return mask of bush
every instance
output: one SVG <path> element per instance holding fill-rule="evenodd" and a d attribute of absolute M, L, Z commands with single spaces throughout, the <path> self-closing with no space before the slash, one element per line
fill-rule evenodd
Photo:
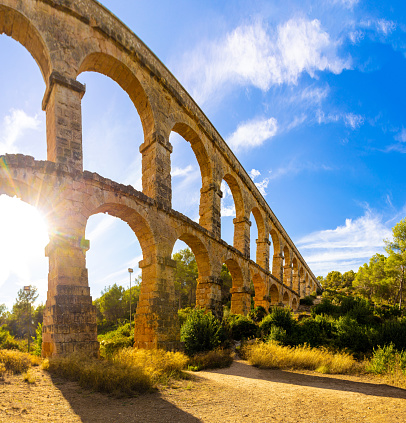
<path fill-rule="evenodd" d="M 285 344 L 289 341 L 288 340 L 286 330 L 280 327 L 276 326 L 271 326 L 270 332 L 266 339 L 268 341 L 266 342 L 271 342 L 276 341 Z"/>
<path fill-rule="evenodd" d="M 185 346 L 185 352 L 190 356 L 194 355 L 200 352 L 209 351 L 215 349 L 220 345 L 221 339 L 220 337 L 222 329 L 219 321 L 213 316 L 211 312 L 205 313 L 205 310 L 201 309 L 194 309 L 189 315 L 181 330 L 181 339 Z"/>
<path fill-rule="evenodd" d="M 314 298 L 310 295 L 300 299 L 300 305 L 311 306 L 312 306 L 314 302 Z"/>
<path fill-rule="evenodd" d="M 296 323 L 292 316 L 291 310 L 287 308 L 274 307 L 270 309 L 270 314 L 265 317 L 260 324 L 259 327 L 262 337 L 267 337 L 270 333 L 273 326 L 281 328 L 285 330 L 287 335 L 291 334 Z"/>
<path fill-rule="evenodd" d="M 100 343 L 100 353 L 101 357 L 106 358 L 110 358 L 117 352 L 121 349 L 134 346 L 134 332 L 132 328 L 130 328 L 130 322 L 120 326 L 117 329 L 98 336 L 98 339 Z"/>
<path fill-rule="evenodd" d="M 10 350 L 15 349 L 19 349 L 19 344 L 5 327 L 6 326 L 1 326 L 0 329 L 0 349 L 6 349 Z"/>
<path fill-rule="evenodd" d="M 253 322 L 258 323 L 262 321 L 263 319 L 267 314 L 267 313 L 264 307 L 260 306 L 256 306 L 250 313 L 249 316 Z"/>
<path fill-rule="evenodd" d="M 198 371 L 206 369 L 212 369 L 229 367 L 233 361 L 233 355 L 231 350 L 218 348 L 212 351 L 197 354 L 193 356 L 189 359 L 188 365 L 188 369 L 194 371 Z"/>
<path fill-rule="evenodd" d="M 343 349 L 348 349 L 356 353 L 366 353 L 372 349 L 371 341 L 370 343 L 371 336 L 369 336 L 372 329 L 364 326 L 359 325 L 357 321 L 347 315 L 339 318 L 336 324 L 337 336 L 334 342 L 336 347 Z"/>
<path fill-rule="evenodd" d="M 25 372 L 34 364 L 33 358 L 30 354 L 21 352 L 16 350 L 8 350 L 2 349 L 0 352 L 0 364 L 2 363 L 6 371 L 16 374 L 20 373 Z"/>
<path fill-rule="evenodd" d="M 34 355 L 40 357 L 42 353 L 42 323 L 38 323 L 38 325 L 36 329 L 36 338 L 32 337 L 33 341 L 34 341 L 33 345 L 34 347 L 34 351 L 31 353 Z"/>
<path fill-rule="evenodd" d="M 193 308 L 191 307 L 185 307 L 187 308 L 180 309 L 178 310 L 178 314 L 180 325 L 181 327 L 186 322 L 187 318 L 189 315 L 193 310 Z"/>
<path fill-rule="evenodd" d="M 337 311 L 337 306 L 333 304 L 331 300 L 328 298 L 323 298 L 320 303 L 313 306 L 311 310 L 312 315 L 318 315 L 322 314 L 329 315 L 333 315 L 338 312 Z"/>
<path fill-rule="evenodd" d="M 249 339 L 255 337 L 258 329 L 257 325 L 248 317 L 241 315 L 230 315 L 228 320 L 230 328 L 230 335 L 232 339 L 237 341 Z"/>

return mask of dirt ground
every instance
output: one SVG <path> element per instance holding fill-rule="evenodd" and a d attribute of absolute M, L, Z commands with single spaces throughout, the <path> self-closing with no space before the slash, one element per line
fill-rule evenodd
<path fill-rule="evenodd" d="M 35 384 L 24 383 L 22 376 L 8 376 L 0 385 L 0 422 L 17 422 L 98 423 L 163 422 L 167 423 L 200 422 L 349 422 L 383 422 L 387 423 L 406 422 L 406 390 L 385 385 L 375 378 L 349 376 L 323 375 L 311 372 L 298 372 L 275 370 L 260 370 L 249 365 L 245 361 L 236 360 L 230 368 L 193 374 L 193 380 L 176 382 L 174 387 L 161 389 L 151 394 L 142 395 L 136 398 L 113 398 L 109 396 L 84 390 L 74 383 L 54 378 L 38 368 L 34 368 Z"/>

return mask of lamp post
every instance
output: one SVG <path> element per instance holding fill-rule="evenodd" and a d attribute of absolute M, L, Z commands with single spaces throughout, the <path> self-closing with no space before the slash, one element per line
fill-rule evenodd
<path fill-rule="evenodd" d="M 24 286 L 24 291 L 26 292 L 27 296 L 27 304 L 29 308 L 29 312 L 28 331 L 28 344 L 27 349 L 28 347 L 28 354 L 30 350 L 30 341 L 31 323 L 31 305 L 29 300 L 29 296 L 31 291 L 31 286 Z"/>
<path fill-rule="evenodd" d="M 133 269 L 132 268 L 128 268 L 128 270 L 130 277 L 130 329 L 131 331 L 132 316 L 131 318 L 132 314 L 132 306 L 131 289 L 131 274 L 133 273 Z"/>

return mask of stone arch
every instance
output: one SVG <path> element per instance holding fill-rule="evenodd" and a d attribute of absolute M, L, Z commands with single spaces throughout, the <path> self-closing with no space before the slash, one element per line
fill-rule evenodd
<path fill-rule="evenodd" d="M 195 257 L 198 269 L 199 278 L 211 276 L 211 263 L 209 254 L 207 249 L 204 243 L 195 235 L 188 233 L 184 233 L 177 238 L 184 242 L 189 246 L 193 253 Z"/>
<path fill-rule="evenodd" d="M 202 179 L 202 187 L 206 184 L 210 182 L 212 175 L 211 166 L 209 156 L 203 143 L 201 139 L 197 133 L 188 125 L 182 122 L 178 122 L 173 126 L 172 131 L 177 133 L 187 141 L 189 142 L 195 155 L 197 161 L 199 165 Z"/>
<path fill-rule="evenodd" d="M 140 244 L 144 259 L 148 256 L 154 257 L 157 253 L 156 248 L 155 238 L 149 224 L 144 217 L 133 208 L 124 205 L 111 202 L 106 202 L 93 209 L 89 215 L 89 216 L 99 213 L 107 213 L 122 220 L 128 224 L 136 236 Z"/>
<path fill-rule="evenodd" d="M 278 287 L 275 285 L 277 284 L 272 284 L 269 291 L 269 295 L 271 306 L 273 306 L 279 304 L 280 300 L 280 297 Z"/>
<path fill-rule="evenodd" d="M 293 311 L 297 310 L 298 306 L 298 302 L 295 296 L 292 300 L 292 310 L 295 310 Z"/>
<path fill-rule="evenodd" d="M 298 292 L 299 277 L 298 270 L 298 261 L 296 257 L 293 257 L 292 262 L 292 289 L 297 292 Z"/>
<path fill-rule="evenodd" d="M 232 277 L 231 302 L 231 313 L 235 314 L 239 314 L 246 315 L 249 313 L 251 301 L 251 297 L 249 287 L 244 284 L 244 278 L 242 270 L 239 264 L 232 258 L 225 260 L 225 264 L 226 264 L 229 270 Z"/>
<path fill-rule="evenodd" d="M 232 284 L 233 288 L 237 288 L 242 289 L 244 285 L 244 280 L 242 272 L 240 267 L 237 262 L 233 259 L 228 259 L 224 262 L 229 270 L 232 277 Z"/>
<path fill-rule="evenodd" d="M 89 71 L 100 73 L 112 79 L 128 94 L 136 109 L 140 117 L 144 133 L 144 138 L 148 138 L 153 133 L 155 126 L 155 120 L 149 99 L 144 89 L 139 80 L 131 70 L 120 60 L 108 54 L 101 52 L 93 52 L 86 56 L 81 63 L 77 75 Z"/>
<path fill-rule="evenodd" d="M 289 306 L 290 302 L 290 296 L 288 292 L 289 291 L 285 291 L 283 295 L 282 302 L 285 306 Z"/>
<path fill-rule="evenodd" d="M 290 251 L 287 245 L 285 245 L 283 249 L 284 263 L 285 265 L 289 265 L 291 262 L 290 255 Z"/>
<path fill-rule="evenodd" d="M 245 216 L 245 209 L 244 202 L 242 194 L 242 191 L 238 182 L 236 178 L 230 174 L 228 173 L 223 176 L 223 178 L 227 183 L 231 191 L 233 197 L 236 213 L 236 219 L 243 219 Z"/>
<path fill-rule="evenodd" d="M 256 242 L 256 252 L 255 259 L 256 263 L 267 270 L 269 270 L 269 236 L 266 236 L 264 219 L 260 210 L 257 206 L 254 206 L 251 211 L 251 212 L 254 217 L 256 225 L 258 232 L 258 238 L 255 240 L 251 240 L 251 242 Z"/>
<path fill-rule="evenodd" d="M 281 252 L 281 246 L 278 233 L 277 232 L 274 228 L 270 230 L 271 239 L 272 239 L 274 257 L 276 255 L 279 255 Z"/>
<path fill-rule="evenodd" d="M 27 17 L 14 9 L 0 4 L 0 34 L 4 33 L 17 41 L 25 47 L 33 57 L 38 64 L 44 80 L 47 85 L 48 79 L 52 68 L 49 52 L 45 42 L 37 29 Z"/>

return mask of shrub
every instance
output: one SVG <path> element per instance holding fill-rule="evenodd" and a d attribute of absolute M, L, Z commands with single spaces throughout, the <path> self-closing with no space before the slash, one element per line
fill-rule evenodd
<path fill-rule="evenodd" d="M 311 310 L 312 315 L 320 315 L 318 314 L 332 315 L 336 313 L 337 311 L 337 306 L 335 306 L 329 298 L 323 298 L 320 303 L 313 306 Z"/>
<path fill-rule="evenodd" d="M 40 357 L 42 353 L 42 323 L 38 323 L 38 325 L 36 329 L 36 337 L 34 338 L 35 337 L 32 338 L 34 342 L 34 350 L 32 353 L 33 355 L 38 356 Z"/>
<path fill-rule="evenodd" d="M 370 341 L 371 336 L 368 336 L 371 329 L 367 327 L 359 325 L 357 321 L 347 315 L 339 318 L 336 324 L 337 336 L 334 342 L 336 347 L 341 348 L 346 348 L 356 353 L 365 353 L 371 350 L 372 348 Z"/>
<path fill-rule="evenodd" d="M 100 341 L 100 353 L 101 357 L 106 358 L 111 358 L 115 353 L 121 349 L 134 346 L 134 333 L 132 328 L 130 328 L 130 322 L 120 326 L 117 329 L 98 336 L 98 340 Z"/>
<path fill-rule="evenodd" d="M 268 343 L 269 342 L 276 341 L 282 343 L 287 343 L 287 335 L 286 330 L 280 327 L 276 326 L 271 326 L 271 328 L 269 334 L 266 339 Z"/>
<path fill-rule="evenodd" d="M 267 313 L 264 307 L 260 306 L 256 306 L 250 313 L 249 316 L 253 322 L 258 323 L 262 321 L 263 319 L 267 314 Z"/>
<path fill-rule="evenodd" d="M 213 316 L 211 312 L 205 313 L 205 310 L 201 309 L 194 309 L 189 315 L 185 323 L 181 329 L 181 339 L 184 343 L 185 347 L 185 352 L 190 356 L 200 352 L 209 351 L 218 347 L 221 341 L 220 336 L 222 328 L 219 321 Z"/>
<path fill-rule="evenodd" d="M 270 309 L 270 314 L 265 317 L 259 325 L 259 329 L 263 337 L 266 337 L 270 334 L 272 326 L 276 326 L 281 328 L 285 330 L 288 336 L 292 333 L 295 323 L 290 309 L 285 308 L 274 307 Z"/>
<path fill-rule="evenodd" d="M 181 327 L 186 322 L 187 318 L 189 315 L 193 310 L 193 308 L 191 307 L 185 307 L 187 308 L 180 309 L 178 310 L 178 314 L 180 325 Z"/>
<path fill-rule="evenodd" d="M 194 371 L 198 371 L 206 369 L 212 369 L 229 367 L 233 361 L 233 353 L 228 349 L 223 349 L 219 348 L 212 351 L 197 354 L 189 358 L 188 365 L 188 369 Z"/>
<path fill-rule="evenodd" d="M 2 363 L 7 371 L 15 374 L 25 372 L 30 368 L 33 363 L 33 358 L 28 353 L 24 353 L 16 350 L 6 350 L 2 349 L 0 352 L 0 363 Z"/>
<path fill-rule="evenodd" d="M 310 295 L 300 299 L 300 305 L 311 306 L 312 306 L 314 302 L 314 298 Z"/>
<path fill-rule="evenodd" d="M 230 315 L 229 317 L 230 335 L 232 339 L 239 341 L 245 339 L 249 339 L 255 337 L 258 329 L 257 325 L 248 317 L 241 315 Z"/>
<path fill-rule="evenodd" d="M 6 349 L 10 350 L 19 348 L 19 344 L 5 327 L 6 326 L 1 326 L 0 329 L 0 349 Z"/>

